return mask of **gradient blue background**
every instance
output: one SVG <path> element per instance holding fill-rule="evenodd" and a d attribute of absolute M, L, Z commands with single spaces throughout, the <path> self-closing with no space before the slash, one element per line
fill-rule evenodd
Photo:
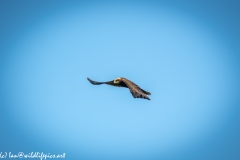
<path fill-rule="evenodd" d="M 240 159 L 240 138 L 239 97 L 240 32 L 239 3 L 235 1 L 176 1 L 164 1 L 113 2 L 101 1 L 0 1 L 0 98 L 1 112 L 0 152 L 10 151 L 16 153 L 22 151 L 26 153 L 34 151 L 56 154 L 66 153 L 67 159 L 172 159 L 176 160 L 197 159 Z M 127 89 L 104 86 L 93 86 L 87 81 L 86 76 L 98 81 L 106 81 L 121 77 L 125 77 L 135 82 L 144 89 L 152 93 L 151 101 L 140 99 L 134 99 Z"/>

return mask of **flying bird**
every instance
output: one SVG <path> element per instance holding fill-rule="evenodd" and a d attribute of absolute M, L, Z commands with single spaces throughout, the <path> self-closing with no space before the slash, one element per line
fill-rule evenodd
<path fill-rule="evenodd" d="M 106 82 L 97 82 L 92 80 L 88 78 L 87 78 L 90 83 L 94 85 L 98 85 L 105 84 L 113 86 L 122 87 L 124 87 L 129 88 L 129 89 L 131 93 L 134 98 L 142 98 L 150 100 L 151 99 L 147 96 L 150 95 L 151 95 L 151 93 L 146 91 L 142 89 L 137 85 L 131 81 L 125 78 L 121 77 L 119 78 L 117 78 L 114 80 Z"/>

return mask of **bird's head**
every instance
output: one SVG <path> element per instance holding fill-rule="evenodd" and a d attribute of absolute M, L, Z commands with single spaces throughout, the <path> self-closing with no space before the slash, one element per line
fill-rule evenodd
<path fill-rule="evenodd" d="M 114 84 L 119 84 L 119 83 L 121 80 L 121 78 L 117 78 L 114 80 Z"/>

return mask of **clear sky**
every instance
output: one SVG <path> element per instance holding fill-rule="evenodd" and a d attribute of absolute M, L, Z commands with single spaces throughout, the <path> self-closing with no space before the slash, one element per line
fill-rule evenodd
<path fill-rule="evenodd" d="M 3 4 L 7 9 L 3 10 L 1 16 L 2 24 L 1 71 L 1 105 L 2 111 L 1 152 L 10 151 L 17 153 L 21 151 L 28 152 L 37 151 L 55 154 L 66 153 L 68 159 L 160 159 L 201 159 L 224 158 L 230 155 L 234 158 L 238 157 L 237 146 L 239 139 L 239 129 L 233 128 L 240 123 L 237 114 L 239 102 L 239 49 L 235 46 L 239 33 L 229 19 L 228 25 L 220 18 L 223 13 L 224 4 L 220 3 L 215 12 L 209 12 L 213 6 L 212 0 L 208 5 L 194 3 L 195 10 L 188 5 L 184 7 L 179 3 L 135 2 L 129 3 L 91 2 L 91 3 L 59 1 L 44 3 L 25 1 L 25 4 Z M 152 93 L 150 101 L 143 99 L 134 99 L 128 89 L 104 85 L 94 86 L 87 81 L 87 77 L 97 81 L 109 81 L 119 77 L 125 77 L 136 83 L 142 88 Z M 229 4 L 229 11 L 235 8 Z M 225 18 L 232 17 L 230 13 Z M 182 3 L 187 4 L 187 0 Z"/>

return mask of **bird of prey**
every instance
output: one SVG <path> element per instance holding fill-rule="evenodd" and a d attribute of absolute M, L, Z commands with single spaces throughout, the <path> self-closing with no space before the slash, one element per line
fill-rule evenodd
<path fill-rule="evenodd" d="M 89 82 L 93 84 L 94 85 L 98 85 L 105 84 L 113 86 L 122 87 L 130 88 L 129 89 L 134 98 L 142 98 L 150 100 L 151 99 L 147 96 L 150 95 L 151 95 L 151 93 L 144 90 L 139 87 L 139 86 L 127 79 L 122 77 L 118 78 L 117 78 L 114 80 L 106 82 L 97 82 L 92 80 L 88 78 L 87 78 Z"/>

